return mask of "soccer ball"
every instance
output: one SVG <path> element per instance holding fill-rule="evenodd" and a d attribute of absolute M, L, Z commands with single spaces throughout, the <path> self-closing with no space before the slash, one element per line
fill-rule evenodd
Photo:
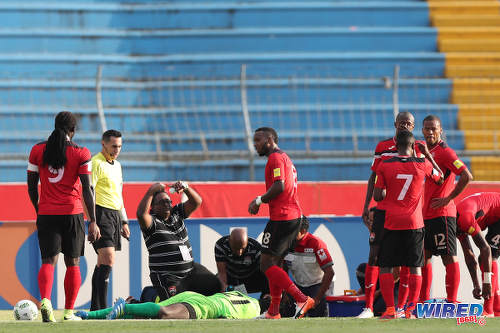
<path fill-rule="evenodd" d="M 17 302 L 13 310 L 14 316 L 16 320 L 34 320 L 37 318 L 38 314 L 38 309 L 36 305 L 32 301 L 28 300 L 22 300 L 18 302 Z"/>

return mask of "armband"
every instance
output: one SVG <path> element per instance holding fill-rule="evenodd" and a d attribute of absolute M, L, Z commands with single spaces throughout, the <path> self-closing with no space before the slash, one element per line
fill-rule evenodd
<path fill-rule="evenodd" d="M 261 196 L 257 196 L 255 200 L 256 205 L 260 206 L 262 203 Z"/>

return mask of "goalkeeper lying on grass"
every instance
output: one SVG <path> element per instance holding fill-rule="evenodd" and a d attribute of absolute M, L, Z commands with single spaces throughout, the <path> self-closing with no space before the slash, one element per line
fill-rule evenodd
<path fill-rule="evenodd" d="M 127 304 L 123 298 L 119 298 L 114 304 L 113 307 L 95 311 L 78 311 L 75 315 L 85 319 L 137 319 L 141 318 L 160 319 L 216 319 L 220 318 L 237 319 L 250 319 L 259 316 L 260 312 L 259 301 L 253 298 L 236 291 L 219 293 L 209 296 L 204 296 L 194 292 L 186 291 L 158 303 L 147 302 L 149 303 Z"/>

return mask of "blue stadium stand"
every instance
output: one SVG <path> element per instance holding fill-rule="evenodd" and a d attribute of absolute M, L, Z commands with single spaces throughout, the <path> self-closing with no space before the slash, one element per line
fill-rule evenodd
<path fill-rule="evenodd" d="M 172 1 L 134 0 L 86 0 L 10 1 L 0 3 L 0 42 L 3 46 L 0 52 L 0 158 L 1 181 L 25 181 L 26 156 L 32 144 L 46 138 L 52 129 L 54 113 L 64 109 L 74 111 L 80 119 L 76 142 L 87 146 L 95 153 L 100 150 L 95 89 L 96 68 L 102 64 L 102 98 L 108 126 L 124 131 L 125 141 L 122 159 L 126 181 L 147 181 L 171 179 L 208 180 L 249 180 L 240 96 L 240 65 L 247 64 L 248 106 L 252 127 L 274 126 L 281 136 L 280 146 L 295 157 L 301 180 L 364 180 L 368 177 L 371 157 L 355 158 L 355 153 L 371 154 L 377 141 L 393 135 L 392 90 L 385 87 L 384 77 L 391 77 L 396 63 L 400 66 L 399 109 L 411 111 L 416 117 L 418 136 L 422 119 L 429 113 L 441 116 L 449 144 L 459 151 L 464 148 L 463 133 L 457 130 L 457 107 L 450 103 L 452 81 L 443 79 L 445 59 L 437 50 L 437 30 L 429 26 L 428 4 L 422 1 L 295 1 L 279 0 L 257 1 L 215 0 Z M 202 160 L 206 152 L 216 152 L 219 160 Z M 257 175 L 261 175 L 264 161 L 256 157 Z M 165 154 L 180 158 L 176 161 L 163 161 Z M 320 158 L 330 152 L 338 158 Z M 298 88 L 291 92 L 290 83 Z"/>

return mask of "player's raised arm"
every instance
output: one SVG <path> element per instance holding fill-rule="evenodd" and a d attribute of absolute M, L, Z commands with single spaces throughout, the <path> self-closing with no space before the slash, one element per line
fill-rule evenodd
<path fill-rule="evenodd" d="M 144 230 L 149 229 L 152 223 L 152 218 L 149 213 L 154 195 L 158 192 L 165 192 L 165 185 L 159 183 L 155 183 L 150 187 L 140 202 L 137 209 L 136 213 L 140 227 Z"/>
<path fill-rule="evenodd" d="M 184 204 L 184 215 L 187 219 L 196 209 L 200 207 L 202 203 L 202 199 L 200 195 L 185 182 L 183 181 L 178 181 L 170 187 L 174 190 L 179 193 L 184 193 L 188 199 Z"/>

